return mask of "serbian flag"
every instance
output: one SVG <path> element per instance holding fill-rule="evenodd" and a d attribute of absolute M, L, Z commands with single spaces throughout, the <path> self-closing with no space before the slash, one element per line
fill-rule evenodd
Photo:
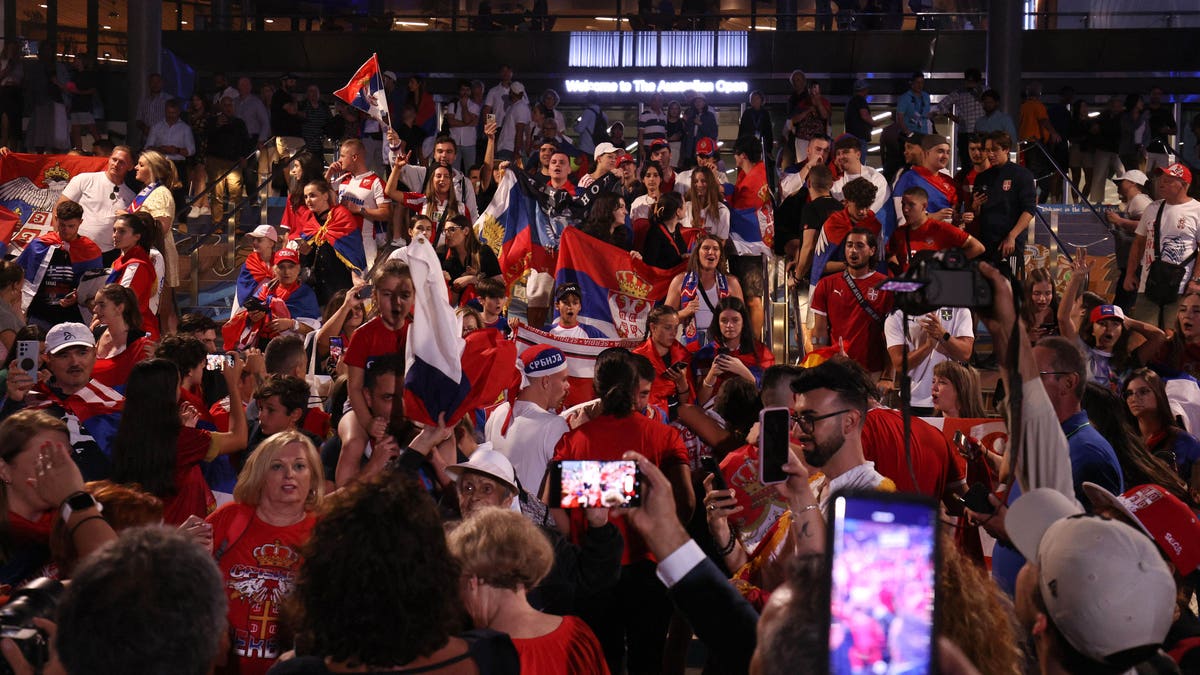
<path fill-rule="evenodd" d="M 582 298 L 579 322 L 599 329 L 606 337 L 618 339 L 639 339 L 644 335 L 646 318 L 650 310 L 666 296 L 671 280 L 686 268 L 685 262 L 669 270 L 658 269 L 632 258 L 629 252 L 586 235 L 577 228 L 569 227 L 562 233 L 555 284 L 576 283 L 580 287 Z"/>
<path fill-rule="evenodd" d="M 770 198 L 765 165 L 761 162 L 748 172 L 740 172 L 730 202 L 730 236 L 738 255 L 753 255 L 768 254 L 772 252 L 774 225 L 774 212 Z"/>
<path fill-rule="evenodd" d="M 16 262 L 24 270 L 23 298 L 23 309 L 27 309 L 41 285 L 54 254 L 59 249 L 65 249 L 69 256 L 75 282 L 71 287 L 76 289 L 86 271 L 103 269 L 101 250 L 93 241 L 85 237 L 80 237 L 69 243 L 63 242 L 57 232 L 52 231 L 33 240 L 22 251 Z"/>
<path fill-rule="evenodd" d="M 407 247 L 407 257 L 415 291 L 412 320 L 407 339 L 404 402 L 406 416 L 418 422 L 434 425 L 443 413 L 446 425 L 452 425 L 476 408 L 484 407 L 494 402 L 518 376 L 516 371 L 517 353 L 515 344 L 493 330 L 474 331 L 465 338 L 461 335 L 461 320 L 449 302 L 448 292 L 437 253 L 425 237 L 421 236 Z"/>
<path fill-rule="evenodd" d="M 102 157 L 10 153 L 0 158 L 0 253 L 8 253 L 8 247 L 19 250 L 38 237 L 52 230 L 52 211 L 70 179 L 81 173 L 103 171 L 109 159 Z"/>
<path fill-rule="evenodd" d="M 479 239 L 496 253 L 508 290 L 530 270 L 549 273 L 555 266 L 555 253 L 562 231 L 561 224 L 551 220 L 546 212 L 542 209 L 532 188 L 516 171 L 508 169 L 498 184 L 493 199 L 473 225 Z"/>
<path fill-rule="evenodd" d="M 596 357 L 604 350 L 613 347 L 623 347 L 632 350 L 638 346 L 640 340 L 581 339 L 554 335 L 519 323 L 514 329 L 513 338 L 519 353 L 531 346 L 544 344 L 559 348 L 566 358 L 568 378 L 570 386 L 568 394 L 564 402 L 564 409 L 595 398 L 592 384 Z"/>
<path fill-rule="evenodd" d="M 270 281 L 273 277 L 273 273 L 271 265 L 262 260 L 257 253 L 252 251 L 246 258 L 236 280 L 235 289 L 236 306 L 239 307 L 245 304 L 246 299 L 252 296 L 259 288 L 262 283 Z"/>
<path fill-rule="evenodd" d="M 360 67 L 344 87 L 334 92 L 336 97 L 385 124 L 390 124 L 390 113 L 387 103 L 383 76 L 377 58 L 375 53 Z"/>

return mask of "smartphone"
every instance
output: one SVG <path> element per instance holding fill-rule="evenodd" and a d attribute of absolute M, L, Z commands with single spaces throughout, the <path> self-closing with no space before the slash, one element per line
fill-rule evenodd
<path fill-rule="evenodd" d="M 963 431 L 959 430 L 955 432 L 953 440 L 954 444 L 958 447 L 965 450 L 969 449 L 969 438 Z"/>
<path fill-rule="evenodd" d="M 688 365 L 688 361 L 678 361 L 670 366 L 670 369 L 678 372 L 682 372 L 686 369 Z"/>
<path fill-rule="evenodd" d="M 36 340 L 21 340 L 16 342 L 16 355 L 15 359 L 17 368 L 29 375 L 35 385 L 38 381 L 38 375 L 40 363 L 40 343 Z"/>
<path fill-rule="evenodd" d="M 367 284 L 361 288 L 357 295 L 358 298 L 364 300 L 370 299 L 373 293 L 373 284 Z"/>
<path fill-rule="evenodd" d="M 729 489 L 728 485 L 715 459 L 711 456 L 701 457 L 700 463 L 702 467 L 713 475 L 713 485 L 714 489 L 724 491 Z"/>
<path fill-rule="evenodd" d="M 496 117 L 494 113 L 488 113 L 485 117 L 485 124 L 492 124 L 496 123 Z"/>
<path fill-rule="evenodd" d="M 552 507 L 567 509 L 586 508 L 630 507 L 641 506 L 643 484 L 642 477 L 635 462 L 631 460 L 602 461 L 598 460 L 561 460 L 550 463 L 550 471 Z"/>
<path fill-rule="evenodd" d="M 789 477 L 782 467 L 788 462 L 791 409 L 785 407 L 764 408 L 760 413 L 759 426 L 759 472 L 760 482 L 766 485 L 784 482 Z"/>
<path fill-rule="evenodd" d="M 235 358 L 231 355 L 221 354 L 210 354 L 206 356 L 206 370 L 213 371 L 220 371 L 233 366 Z"/>
<path fill-rule="evenodd" d="M 995 506 L 990 502 L 989 497 L 990 491 L 984 483 L 978 482 L 971 486 L 963 496 L 959 497 L 959 501 L 976 513 L 989 514 L 995 513 Z"/>
<path fill-rule="evenodd" d="M 335 362 L 339 362 L 345 350 L 344 339 L 340 336 L 334 336 L 329 339 L 330 343 L 329 348 L 329 357 Z"/>
<path fill-rule="evenodd" d="M 938 566 L 937 507 L 934 501 L 915 495 L 866 491 L 837 492 L 830 501 L 829 545 L 830 559 L 829 674 L 849 675 L 853 672 L 886 672 L 890 664 L 905 663 L 904 673 L 935 673 L 936 573 Z M 852 670 L 849 653 L 855 642 L 852 635 L 902 636 L 902 639 L 883 639 L 877 649 L 861 653 L 869 661 Z"/>

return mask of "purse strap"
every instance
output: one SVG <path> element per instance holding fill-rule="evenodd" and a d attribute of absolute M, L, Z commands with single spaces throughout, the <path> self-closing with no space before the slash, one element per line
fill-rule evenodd
<path fill-rule="evenodd" d="M 1161 220 L 1167 204 L 1164 200 L 1161 204 L 1154 222 L 1155 244 L 1154 252 L 1155 260 L 1162 260 Z M 1178 264 L 1182 267 L 1186 267 L 1197 256 L 1197 251 L 1193 249 L 1193 252 L 1185 259 Z"/>

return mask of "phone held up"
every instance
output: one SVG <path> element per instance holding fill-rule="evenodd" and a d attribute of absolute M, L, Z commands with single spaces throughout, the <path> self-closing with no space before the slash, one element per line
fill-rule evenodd
<path fill-rule="evenodd" d="M 550 481 L 551 507 L 567 509 L 591 508 L 630 507 L 641 506 L 644 482 L 635 462 L 631 460 L 600 461 L 596 460 L 560 460 L 550 463 Z"/>
<path fill-rule="evenodd" d="M 223 354 L 210 354 L 206 356 L 206 370 L 211 371 L 220 371 L 234 366 L 234 359 L 233 355 Z"/>
<path fill-rule="evenodd" d="M 905 663 L 905 674 L 935 673 L 935 630 L 937 622 L 936 580 L 939 561 L 937 505 L 931 500 L 915 495 L 869 491 L 840 491 L 830 501 L 830 526 L 827 530 L 830 556 L 829 674 L 848 675 L 854 672 L 887 672 L 890 664 Z M 856 669 L 851 666 L 852 634 L 864 630 L 863 622 L 878 624 L 869 631 L 879 635 L 900 635 L 902 639 L 889 639 L 869 656 L 872 661 Z"/>
<path fill-rule="evenodd" d="M 791 409 L 784 407 L 764 408 L 760 413 L 759 426 L 759 457 L 760 481 L 765 485 L 781 483 L 787 480 L 788 475 L 783 469 L 789 458 L 789 442 Z"/>

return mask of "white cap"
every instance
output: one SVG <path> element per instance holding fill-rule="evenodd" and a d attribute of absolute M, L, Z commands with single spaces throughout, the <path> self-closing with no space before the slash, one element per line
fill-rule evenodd
<path fill-rule="evenodd" d="M 58 324 L 51 328 L 47 334 L 45 342 L 45 352 L 49 354 L 55 354 L 62 350 L 72 346 L 95 347 L 95 338 L 88 327 L 80 323 L 71 322 Z"/>
<path fill-rule="evenodd" d="M 1121 522 L 1083 514 L 1076 502 L 1049 488 L 1037 488 L 1017 499 L 1006 516 L 1006 525 L 1015 547 L 1030 561 L 1038 566 L 1038 585 L 1049 616 L 1058 630 L 1075 649 L 1089 658 L 1102 662 L 1112 655 L 1138 647 L 1161 645 L 1172 623 L 1176 597 L 1175 580 L 1153 541 L 1140 531 Z"/>
<path fill-rule="evenodd" d="M 617 152 L 618 150 L 611 142 L 602 142 L 595 146 L 594 153 L 594 158 L 597 159 L 603 155 Z"/>
<path fill-rule="evenodd" d="M 1117 175 L 1112 178 L 1113 182 L 1119 182 L 1124 180 L 1128 180 L 1140 186 L 1144 186 L 1150 181 L 1145 173 L 1139 170 L 1133 169 L 1134 170 L 1129 170 Z"/>
<path fill-rule="evenodd" d="M 525 94 L 525 88 L 523 84 L 519 82 L 511 82 L 509 89 L 509 94 Z"/>
<path fill-rule="evenodd" d="M 260 238 L 264 237 L 269 239 L 274 242 L 278 242 L 278 233 L 273 225 L 264 224 L 255 227 L 252 231 L 245 235 L 250 238 Z"/>
<path fill-rule="evenodd" d="M 398 80 L 396 73 L 392 71 L 383 71 L 383 77 L 392 79 L 394 81 Z"/>
<path fill-rule="evenodd" d="M 456 482 L 464 471 L 480 473 L 501 483 L 516 493 L 518 490 L 515 472 L 509 459 L 498 451 L 493 450 L 490 441 L 478 445 L 476 451 L 472 454 L 467 462 L 456 464 L 446 468 L 446 473 Z"/>

